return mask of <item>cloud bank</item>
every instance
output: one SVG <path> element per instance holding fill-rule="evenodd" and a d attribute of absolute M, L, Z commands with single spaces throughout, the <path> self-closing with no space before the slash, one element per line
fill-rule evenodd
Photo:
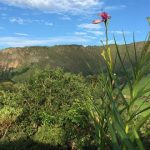
<path fill-rule="evenodd" d="M 95 6 L 102 7 L 103 4 L 104 3 L 99 0 L 0 0 L 0 2 L 11 6 L 15 6 L 24 8 L 28 8 L 41 10 L 43 11 L 59 13 L 64 12 L 69 12 L 74 14 L 75 13 L 81 13 L 90 9 L 95 8 Z"/>
<path fill-rule="evenodd" d="M 16 33 L 17 36 L 4 37 L 0 37 L 0 45 L 3 47 L 16 47 L 33 46 L 38 46 L 36 45 L 42 46 L 49 45 L 49 46 L 53 45 L 57 44 L 55 45 L 68 44 L 85 44 L 94 39 L 93 37 L 87 36 L 80 36 L 76 35 L 68 36 L 63 36 L 47 38 L 34 38 L 26 37 L 25 34 L 21 33 Z"/>

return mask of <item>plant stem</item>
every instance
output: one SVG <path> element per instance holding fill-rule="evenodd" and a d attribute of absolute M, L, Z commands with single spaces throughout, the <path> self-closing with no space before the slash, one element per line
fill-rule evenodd
<path fill-rule="evenodd" d="M 105 22 L 105 29 L 106 41 L 106 46 L 108 49 L 108 29 L 107 22 Z"/>

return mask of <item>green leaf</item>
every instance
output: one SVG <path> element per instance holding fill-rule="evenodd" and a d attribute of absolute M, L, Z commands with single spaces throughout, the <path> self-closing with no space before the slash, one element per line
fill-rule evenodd
<path fill-rule="evenodd" d="M 115 37 L 114 38 L 115 44 L 118 56 L 122 67 L 124 71 L 125 76 L 127 79 L 130 91 L 130 94 L 132 98 L 132 90 L 133 90 L 131 81 L 130 80 L 129 74 L 128 74 L 126 69 L 123 63 L 119 50 Z"/>
<path fill-rule="evenodd" d="M 117 138 L 115 130 L 110 122 L 108 122 L 109 126 L 109 128 L 112 140 L 113 149 L 116 150 L 120 150 L 119 144 Z"/>
<path fill-rule="evenodd" d="M 125 130 L 125 126 L 121 117 L 118 111 L 117 112 L 117 108 L 115 108 L 115 105 L 113 105 L 112 114 L 113 123 L 117 133 L 118 133 L 121 139 L 120 139 L 126 146 L 127 147 L 130 149 L 134 149 L 134 147 L 130 139 L 128 134 L 126 134 Z"/>
<path fill-rule="evenodd" d="M 150 113 L 149 113 L 139 121 L 137 123 L 135 127 L 135 129 L 137 132 L 148 119 L 150 117 Z"/>
<path fill-rule="evenodd" d="M 134 127 L 133 132 L 134 136 L 137 143 L 138 147 L 139 150 L 144 150 L 144 148 L 139 136 L 136 130 L 135 129 Z"/>

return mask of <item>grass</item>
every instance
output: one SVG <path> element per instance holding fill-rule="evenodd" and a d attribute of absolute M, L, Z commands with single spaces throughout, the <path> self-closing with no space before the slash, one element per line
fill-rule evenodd
<path fill-rule="evenodd" d="M 142 97 L 137 100 L 133 107 L 134 108 L 136 109 L 140 107 L 139 111 L 144 109 L 148 107 L 150 107 L 150 91 L 144 95 L 142 95 Z M 148 84 L 148 82 L 150 79 L 150 75 L 147 75 L 140 81 L 139 86 L 140 84 L 139 88 L 141 88 L 145 86 L 145 84 L 146 86 L 147 84 L 146 89 L 149 89 L 150 88 L 150 84 Z M 128 100 L 129 98 L 130 92 L 128 86 L 126 86 L 123 92 L 124 94 L 124 96 L 125 94 Z M 150 109 L 148 109 L 148 110 L 140 114 L 143 116 L 143 117 L 150 113 Z"/>

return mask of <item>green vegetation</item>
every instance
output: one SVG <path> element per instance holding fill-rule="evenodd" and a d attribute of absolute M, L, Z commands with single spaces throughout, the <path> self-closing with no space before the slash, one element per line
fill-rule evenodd
<path fill-rule="evenodd" d="M 150 35 L 145 43 L 135 43 L 127 45 L 125 40 L 125 45 L 118 46 L 115 39 L 115 45 L 108 45 L 101 47 L 84 47 L 75 45 L 71 46 L 39 47 L 8 49 L 2 52 L 0 56 L 2 62 L 0 89 L 0 150 L 23 150 L 30 149 L 34 150 L 49 149 L 77 149 L 82 150 L 86 149 L 95 150 L 99 149 L 130 150 L 139 150 L 148 149 L 150 142 L 150 124 L 150 86 L 149 82 L 150 60 Z M 14 64 L 11 62 L 15 60 Z"/>
<path fill-rule="evenodd" d="M 32 72 L 30 78 L 21 81 L 21 79 L 17 82 L 6 81 L 0 83 L 0 115 L 0 149 L 19 149 L 43 149 L 41 148 L 50 149 L 65 149 L 69 148 L 84 149 L 97 149 L 99 146 L 99 141 L 97 138 L 97 130 L 95 130 L 95 124 L 91 118 L 91 107 L 95 114 L 96 119 L 100 119 L 101 115 L 96 115 L 97 111 L 93 110 L 97 107 L 92 108 L 94 103 L 104 113 L 105 117 L 110 113 L 106 109 L 103 100 L 107 103 L 108 101 L 105 94 L 107 94 L 103 86 L 107 80 L 106 76 L 101 75 L 95 76 L 90 75 L 85 77 L 80 74 L 74 74 L 66 72 L 59 68 L 53 69 L 48 67 L 43 70 L 35 67 L 34 74 Z M 147 132 L 149 128 L 149 121 L 147 121 L 141 127 L 139 131 L 142 140 L 147 147 L 148 144 L 148 139 L 149 133 Z M 104 121 L 103 127 L 108 130 L 104 131 L 105 135 L 106 147 L 111 147 L 111 140 L 109 131 L 105 121 Z M 147 81 L 150 78 L 146 75 L 139 85 L 144 85 Z M 135 104 L 134 109 L 137 109 L 141 104 L 142 96 Z M 125 89 L 123 90 L 125 95 L 129 95 L 129 89 L 126 83 Z M 140 110 L 146 109 L 149 104 L 146 100 Z M 117 105 L 122 107 L 121 97 L 119 103 L 117 100 Z M 119 81 L 123 80 L 125 76 L 119 76 Z M 142 116 L 147 116 L 149 111 Z M 128 97 L 123 98 L 128 101 Z M 136 120 L 140 119 L 141 115 L 136 119 Z M 15 72 L 23 72 L 19 70 Z"/>
<path fill-rule="evenodd" d="M 91 141 L 94 140 L 94 135 L 89 133 L 93 132 L 92 126 L 89 121 L 87 109 L 82 104 L 92 97 L 89 85 L 87 85 L 85 78 L 81 75 L 74 75 L 70 73 L 64 73 L 62 69 L 48 69 L 48 68 L 42 71 L 38 69 L 35 74 L 27 82 L 23 83 L 17 83 L 13 85 L 13 87 L 1 90 L 0 96 L 1 106 L 1 133 L 1 149 L 6 146 L 8 150 L 12 147 L 5 143 L 17 141 L 21 139 L 26 142 L 22 143 L 20 147 L 13 147 L 16 148 L 21 149 L 21 147 L 28 147 L 29 140 L 39 143 L 48 144 L 53 147 L 71 147 L 74 142 L 76 146 L 80 147 L 92 144 Z M 36 148 L 34 144 L 35 149 L 38 148 L 38 143 Z"/>

